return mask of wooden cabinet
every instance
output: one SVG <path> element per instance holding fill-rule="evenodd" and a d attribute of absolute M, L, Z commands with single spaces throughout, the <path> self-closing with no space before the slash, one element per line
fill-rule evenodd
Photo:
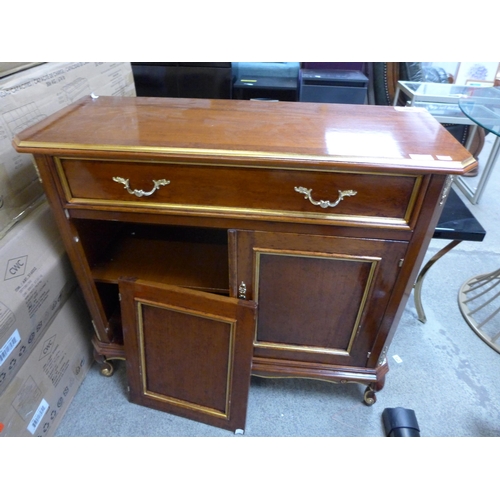
<path fill-rule="evenodd" d="M 18 151 L 34 154 L 40 176 L 93 319 L 95 330 L 94 349 L 104 375 L 112 374 L 112 358 L 126 358 L 131 401 L 232 430 L 244 429 L 250 375 L 315 378 L 335 382 L 356 382 L 366 385 L 365 402 L 372 405 L 389 369 L 385 356 L 437 221 L 453 175 L 462 175 L 477 164 L 466 150 L 426 112 L 402 108 L 323 104 L 182 99 L 87 97 L 18 135 L 13 142 Z"/>

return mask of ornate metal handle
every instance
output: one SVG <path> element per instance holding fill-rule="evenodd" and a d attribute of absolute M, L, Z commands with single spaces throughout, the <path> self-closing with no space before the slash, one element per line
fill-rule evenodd
<path fill-rule="evenodd" d="M 132 194 L 138 197 L 149 196 L 151 195 L 162 186 L 168 185 L 171 181 L 163 179 L 159 180 L 153 180 L 154 186 L 152 190 L 147 192 L 140 190 L 134 190 L 130 189 L 129 183 L 129 179 L 125 179 L 120 177 L 113 177 L 112 180 L 116 182 L 124 185 L 124 189 L 126 189 L 129 194 Z"/>
<path fill-rule="evenodd" d="M 344 191 L 338 190 L 339 196 L 337 200 L 333 202 L 323 200 L 317 201 L 313 199 L 311 195 L 312 189 L 308 189 L 304 187 L 294 187 L 295 191 L 305 195 L 304 198 L 309 200 L 313 205 L 319 206 L 322 208 L 332 208 L 338 205 L 345 197 L 349 196 L 353 196 L 357 194 L 357 191 L 351 190 L 346 190 Z"/>

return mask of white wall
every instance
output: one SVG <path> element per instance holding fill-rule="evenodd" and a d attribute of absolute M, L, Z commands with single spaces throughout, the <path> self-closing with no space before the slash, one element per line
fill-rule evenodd
<path fill-rule="evenodd" d="M 429 62 L 423 64 L 444 68 L 449 74 L 453 75 L 455 83 L 460 85 L 471 84 L 493 84 L 495 80 L 500 78 L 500 62 Z"/>

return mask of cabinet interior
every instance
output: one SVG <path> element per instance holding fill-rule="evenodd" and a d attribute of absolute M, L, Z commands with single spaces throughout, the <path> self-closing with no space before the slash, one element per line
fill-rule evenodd
<path fill-rule="evenodd" d="M 228 232 L 223 229 L 171 226 L 81 219 L 74 221 L 82 244 L 85 249 L 91 273 L 98 291 L 104 311 L 111 325 L 120 321 L 118 282 L 120 278 L 135 278 L 162 284 L 173 285 L 228 296 L 229 292 Z"/>

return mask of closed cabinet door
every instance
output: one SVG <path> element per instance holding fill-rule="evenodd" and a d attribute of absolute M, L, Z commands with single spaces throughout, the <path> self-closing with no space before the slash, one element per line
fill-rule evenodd
<path fill-rule="evenodd" d="M 256 307 L 252 302 L 140 280 L 124 280 L 119 281 L 127 375 L 131 402 L 233 431 L 244 429 L 248 396 L 252 355 L 252 340 Z"/>
<path fill-rule="evenodd" d="M 406 242 L 247 231 L 231 231 L 230 236 L 233 262 L 232 293 L 258 302 L 258 316 L 253 340 L 255 357 L 361 367 L 365 367 L 400 269 L 407 247 Z"/>

